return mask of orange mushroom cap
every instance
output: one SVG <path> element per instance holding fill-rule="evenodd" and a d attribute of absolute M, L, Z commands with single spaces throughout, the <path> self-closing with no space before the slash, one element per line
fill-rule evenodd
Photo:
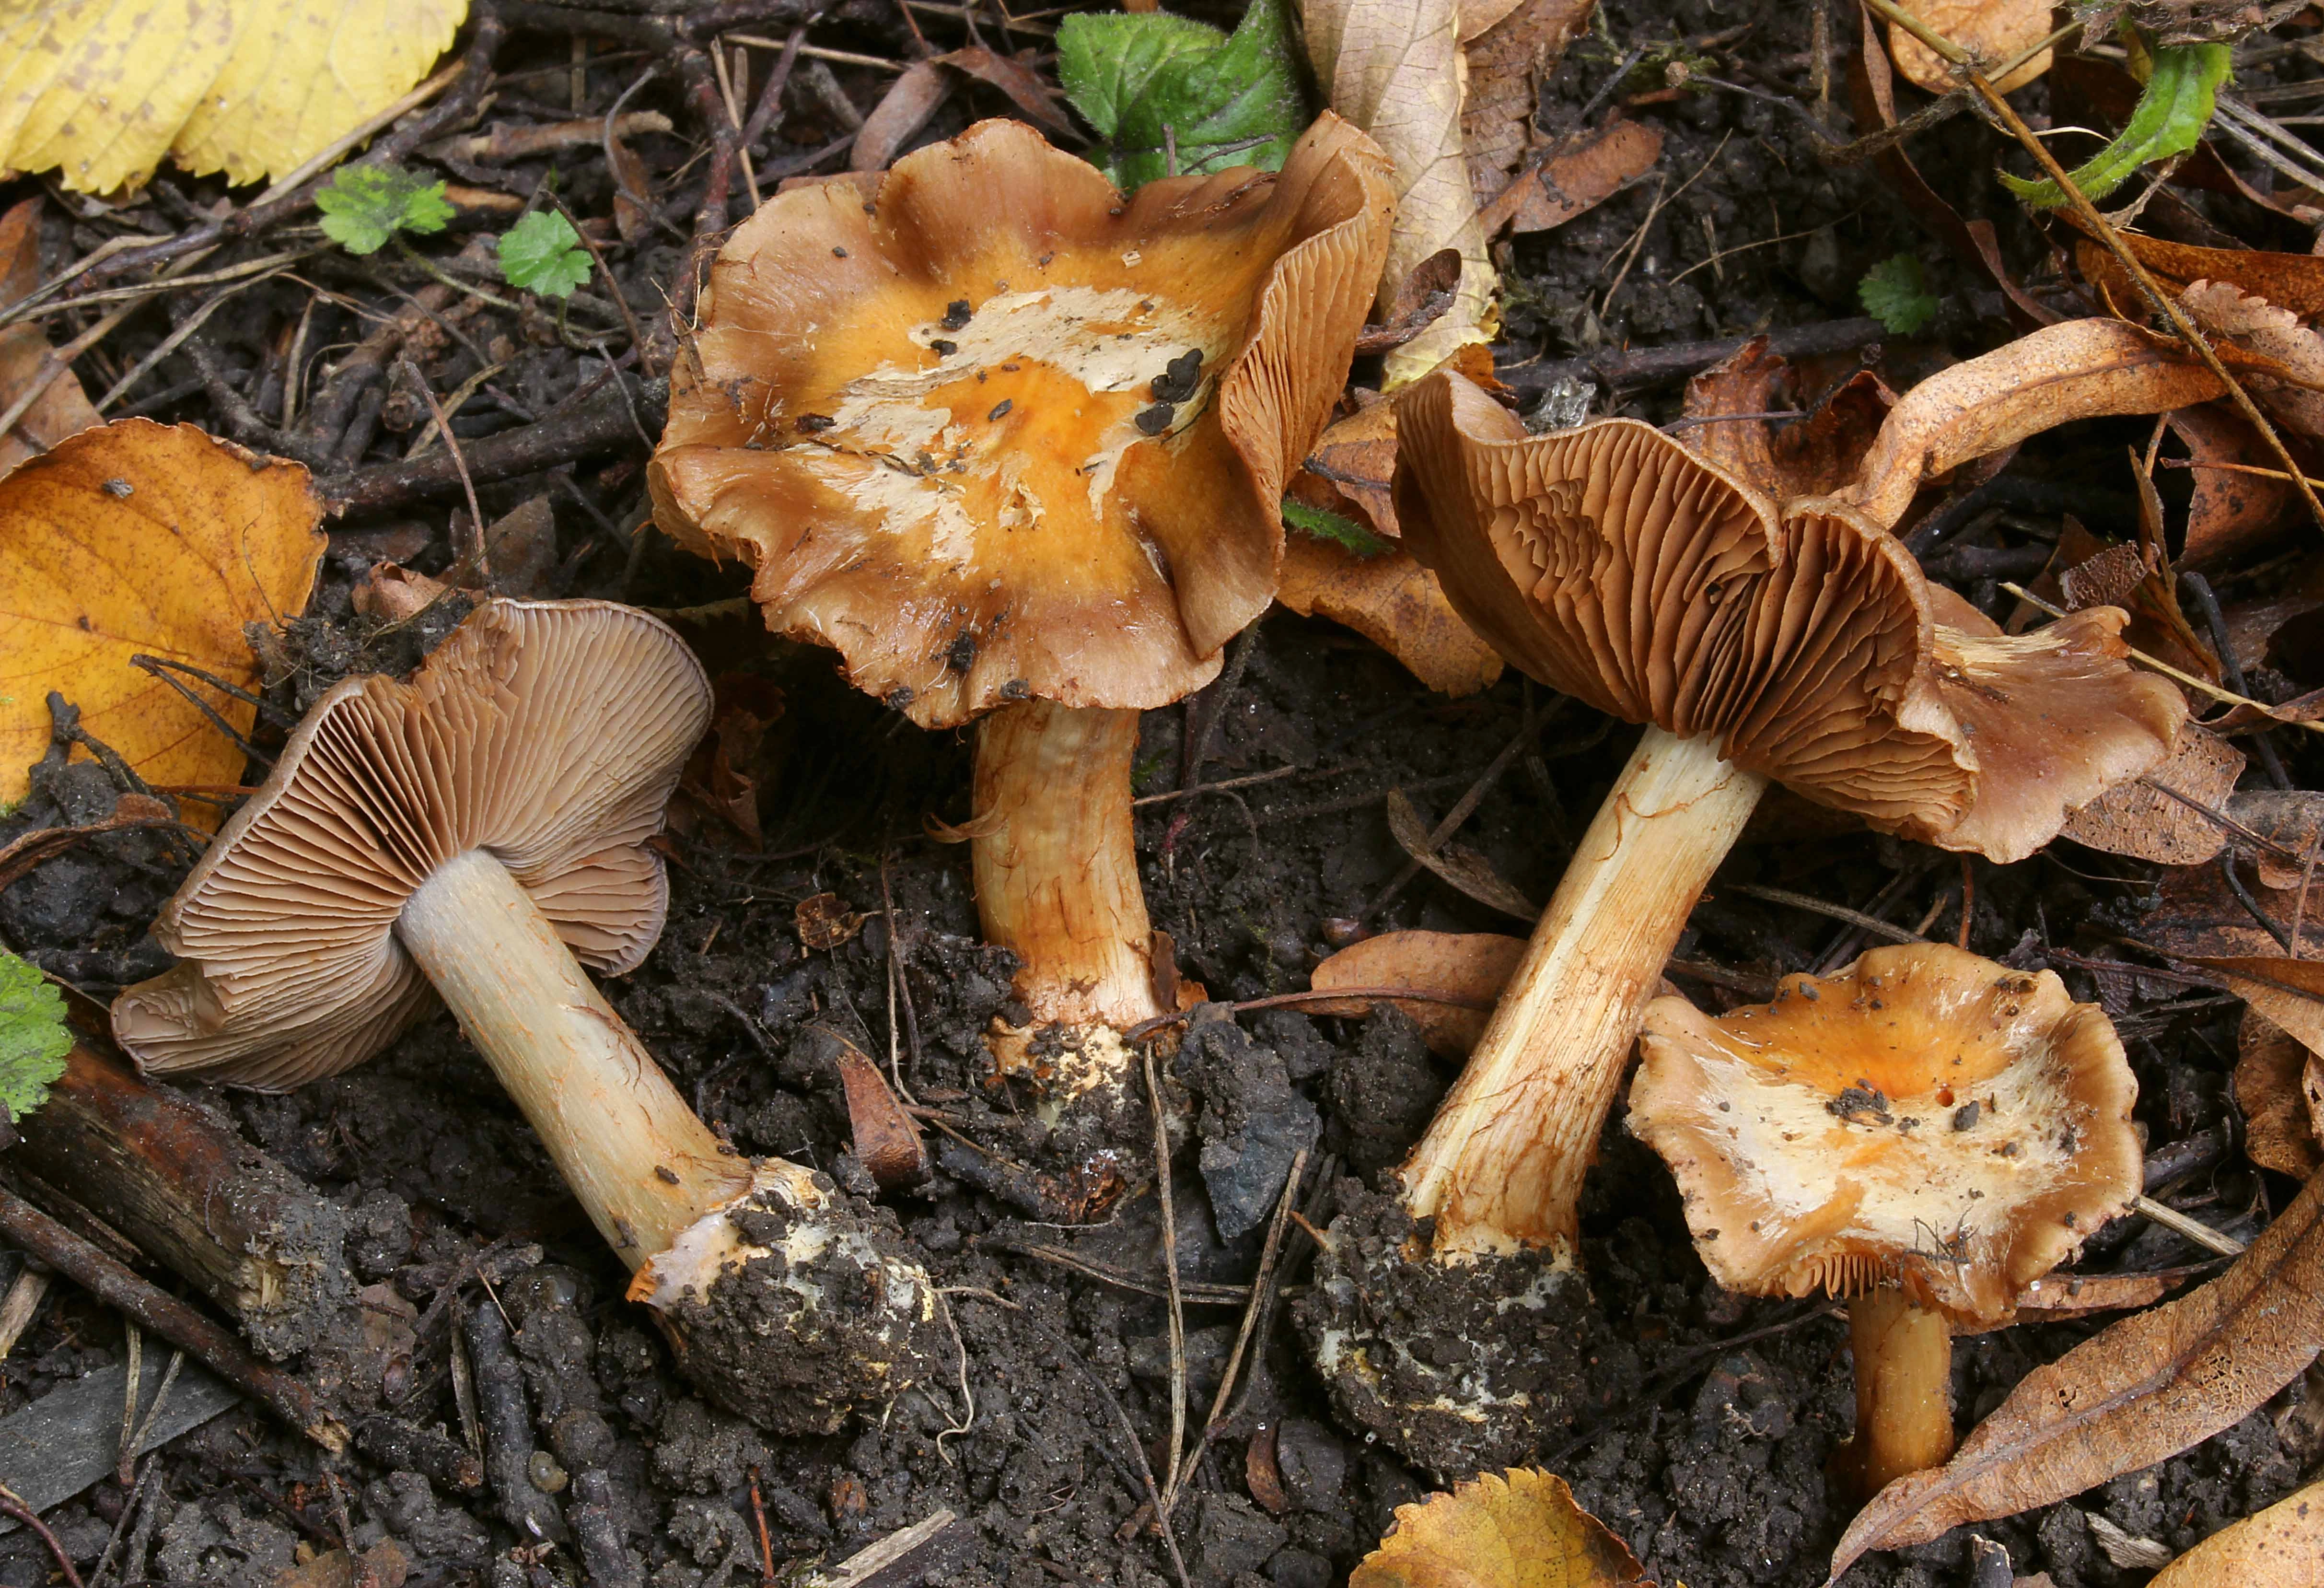
<path fill-rule="evenodd" d="M 1351 125 L 1326 114 L 1303 136 L 1278 175 L 1247 170 L 1155 181 L 1125 198 L 1093 167 L 1017 122 L 991 121 L 901 159 L 872 191 L 845 182 L 794 189 L 765 204 L 720 251 L 650 476 L 659 525 L 697 553 L 744 559 L 770 630 L 838 648 L 853 681 L 929 726 L 952 725 L 1009 701 L 1037 696 L 1073 706 L 1149 707 L 1172 702 L 1215 676 L 1219 648 L 1271 600 L 1282 552 L 1281 492 L 1339 396 L 1382 263 L 1393 206 L 1388 158 Z"/>
<path fill-rule="evenodd" d="M 1678 1181 L 1699 1252 L 1723 1287 L 1740 1293 L 1851 1296 L 1883 1282 L 1899 1283 L 1915 1302 L 1971 1325 L 2003 1322 L 2026 1288 L 2077 1251 L 2085 1236 L 2125 1209 L 2142 1186 L 2142 1149 L 2130 1116 L 2137 1088 L 2111 1024 L 2096 1006 L 2075 1004 L 2055 974 L 2018 972 L 1946 945 L 1876 948 L 1830 977 L 1786 977 L 1775 1002 L 1712 1019 L 1678 997 L 1648 1005 L 1628 1125 L 1667 1162 Z"/>
<path fill-rule="evenodd" d="M 2117 608 L 2089 608 L 2030 636 L 2005 638 L 1951 596 L 1933 590 L 1903 545 L 1858 507 L 1833 495 L 1775 498 L 1643 422 L 1617 418 L 1538 438 L 1469 381 L 1439 371 L 1399 398 L 1396 504 L 1407 547 L 1437 573 L 1456 610 L 1505 657 L 1536 679 L 1614 716 L 1717 741 L 1725 758 L 1887 831 L 2004 861 L 2024 858 L 2054 836 L 2066 813 L 2167 756 L 2187 707 L 2174 688 L 2128 668 Z"/>

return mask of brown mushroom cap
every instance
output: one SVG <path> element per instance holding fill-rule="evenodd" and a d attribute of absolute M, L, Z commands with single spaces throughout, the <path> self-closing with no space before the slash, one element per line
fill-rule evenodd
<path fill-rule="evenodd" d="M 1400 397 L 1397 507 L 1407 547 L 1437 574 L 1457 611 L 1504 656 L 1539 680 L 1618 716 L 1717 741 L 1725 758 L 1886 830 L 2003 860 L 2020 859 L 2053 837 L 2066 812 L 2167 755 L 2186 706 L 2173 688 L 2126 666 L 2119 611 L 2095 607 L 2021 640 L 1950 628 L 1960 603 L 1940 604 L 1909 552 L 1858 507 L 1831 495 L 1782 503 L 1642 422 L 1616 419 L 1537 438 L 1470 382 L 1440 371 Z"/>
<path fill-rule="evenodd" d="M 1327 113 L 1303 137 L 1279 175 L 1245 170 L 1151 182 L 1126 199 L 1093 167 L 1020 124 L 993 120 L 903 158 L 869 196 L 848 182 L 798 189 L 767 202 L 721 249 L 650 476 L 660 526 L 696 552 L 744 559 L 770 630 L 841 650 L 853 681 L 934 727 L 1032 695 L 1078 707 L 1167 705 L 1215 675 L 1219 647 L 1268 604 L 1282 550 L 1282 487 L 1338 398 L 1380 268 L 1393 206 L 1387 158 L 1360 131 Z"/>
<path fill-rule="evenodd" d="M 1741 1293 L 1851 1296 L 1881 1282 L 1898 1282 L 1917 1303 L 1970 1325 L 2000 1322 L 2027 1287 L 2076 1251 L 2086 1235 L 2126 1208 L 2142 1186 L 2142 1151 L 2130 1115 L 2137 1088 L 2112 1026 L 2096 1006 L 2075 1004 L 2055 974 L 2018 972 L 1945 945 L 1877 948 L 1831 977 L 1787 977 L 1775 1002 L 1711 1019 L 1676 997 L 1648 1005 L 1628 1126 L 1667 1161 L 1679 1183 L 1699 1251 L 1722 1286 Z"/>
<path fill-rule="evenodd" d="M 711 692 L 699 665 L 672 631 L 643 614 L 604 602 L 492 603 L 477 609 L 405 684 L 383 677 L 348 678 L 323 696 L 294 732 L 264 787 L 239 810 L 153 925 L 155 937 L 184 963 L 121 995 L 112 1013 L 116 1038 L 147 1072 L 208 1069 L 222 1079 L 267 1090 L 286 1089 L 350 1066 L 375 1052 L 435 1003 L 435 995 L 393 934 L 403 904 L 443 861 L 480 847 L 502 860 L 583 963 L 607 974 L 634 969 L 659 937 L 668 900 L 662 859 L 648 846 L 687 754 L 706 726 Z"/>

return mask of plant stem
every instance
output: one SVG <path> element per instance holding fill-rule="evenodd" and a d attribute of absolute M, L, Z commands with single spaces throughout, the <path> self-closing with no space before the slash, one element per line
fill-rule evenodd
<path fill-rule="evenodd" d="M 476 849 L 445 863 L 410 897 L 396 933 L 540 1136 L 566 1181 L 617 1254 L 633 1269 L 669 1248 L 681 1232 L 751 1188 L 750 1161 L 725 1151 L 582 969 L 524 889 L 494 856 Z"/>
<path fill-rule="evenodd" d="M 1857 1404 L 1856 1434 L 1840 1457 L 1860 1498 L 1868 1499 L 1898 1476 L 1942 1464 L 1956 1446 L 1950 1393 L 1950 1330 L 1943 1315 L 1916 1306 L 1894 1286 L 1884 1286 L 1848 1302 Z"/>
<path fill-rule="evenodd" d="M 1119 1031 L 1164 1012 L 1154 991 L 1148 921 L 1133 842 L 1131 771 L 1140 716 L 1136 710 L 1075 708 L 1036 699 L 992 713 L 979 723 L 973 808 L 977 824 L 972 844 L 976 891 L 985 937 L 1019 956 L 1016 992 L 1038 1025 L 1102 1026 Z M 1084 1068 L 1069 1088 L 1077 1092 L 1105 1079 L 1110 1065 Z"/>
<path fill-rule="evenodd" d="M 1593 820 L 1463 1073 L 1402 1172 L 1408 1211 L 1435 1219 L 1434 1251 L 1442 1258 L 1547 1245 L 1572 1258 L 1581 1186 L 1638 1029 L 1644 1008 L 1701 892 L 1766 789 L 1767 780 L 1726 762 L 1708 739 L 1682 739 L 1649 725 Z"/>

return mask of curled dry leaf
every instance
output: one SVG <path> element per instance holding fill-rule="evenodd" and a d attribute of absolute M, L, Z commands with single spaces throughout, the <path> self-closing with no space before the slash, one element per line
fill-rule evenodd
<path fill-rule="evenodd" d="M 2176 867 L 2196 865 L 2215 858 L 2227 842 L 2223 821 L 2205 812 L 2226 813 L 2234 787 L 2246 762 L 2241 752 L 2198 725 L 2181 724 L 2171 760 L 2139 779 L 2119 784 L 2067 816 L 2061 835 L 2092 848 Z"/>
<path fill-rule="evenodd" d="M 1966 49 L 1988 69 L 2008 61 L 2043 40 L 2052 30 L 2049 0 L 1922 0 L 1915 14 L 1934 32 Z M 1889 41 L 1898 70 L 1917 86 L 1933 94 L 1948 94 L 1957 86 L 1945 61 L 1917 39 L 1891 23 Z M 1996 84 L 2005 93 L 2034 80 L 2049 69 L 2052 53 L 2045 48 Z"/>
<path fill-rule="evenodd" d="M 1422 1502 L 1397 1507 L 1394 1528 L 1350 1575 L 1350 1588 L 1614 1588 L 1644 1581 L 1644 1572 L 1622 1540 L 1573 1500 L 1565 1482 L 1550 1473 L 1518 1468 L 1502 1475 L 1487 1473 Z"/>
<path fill-rule="evenodd" d="M 950 89 L 953 81 L 934 60 L 924 60 L 910 63 L 888 88 L 859 130 L 850 155 L 851 171 L 869 173 L 884 170 L 902 150 L 911 136 L 926 125 Z"/>
<path fill-rule="evenodd" d="M 2215 571 L 2234 566 L 2241 555 L 2268 541 L 2285 522 L 2295 499 L 2291 482 L 2244 469 L 2276 470 L 2279 463 L 2248 421 L 2222 404 L 2213 403 L 2179 411 L 2167 417 L 2168 428 L 2188 452 L 2192 483 L 2180 566 L 2190 571 Z"/>
<path fill-rule="evenodd" d="M 852 1150 L 883 1190 L 892 1191 L 916 1186 L 927 1177 L 930 1162 L 916 1126 L 904 1110 L 878 1065 L 844 1036 L 825 1027 L 821 1032 L 832 1040 L 834 1061 L 840 1076 L 850 1120 Z"/>
<path fill-rule="evenodd" d="M 2302 325 L 2295 314 L 2227 283 L 2205 280 L 2193 282 L 2181 295 L 2181 305 L 2202 331 L 2211 337 L 2228 341 L 2280 365 L 2290 379 L 2275 379 L 2255 373 L 2246 376 L 2247 385 L 2278 422 L 2307 437 L 2324 435 L 2324 392 L 2314 388 L 2324 387 L 2324 337 Z"/>
<path fill-rule="evenodd" d="M 1321 616 L 1347 626 L 1388 652 L 1429 688 L 1454 697 L 1474 693 L 1496 682 L 1503 670 L 1502 659 L 1471 632 L 1451 605 L 1434 575 L 1400 549 L 1366 558 L 1308 534 L 1288 534 L 1276 596 L 1283 605 L 1304 615 Z"/>
<path fill-rule="evenodd" d="M 1312 972 L 1311 986 L 1319 992 L 1339 987 L 1413 987 L 1479 1006 L 1468 1009 L 1451 1002 L 1389 1001 L 1416 1022 L 1431 1050 L 1447 1057 L 1465 1057 L 1481 1034 L 1489 1012 L 1524 954 L 1526 939 L 1497 934 L 1456 934 L 1418 930 L 1381 933 L 1328 956 Z M 1365 1015 L 1378 1000 L 1352 997 L 1304 1004 L 1305 1013 L 1348 1016 Z"/>
<path fill-rule="evenodd" d="M 1506 226 L 1518 233 L 1548 230 L 1577 217 L 1630 185 L 1654 168 L 1663 149 L 1662 134 L 1645 124 L 1620 119 L 1574 145 L 1556 152 L 1500 188 L 1481 213 L 1481 226 L 1489 237 Z"/>
<path fill-rule="evenodd" d="M 91 837 L 108 833 L 138 828 L 175 826 L 176 819 L 168 804 L 152 796 L 133 792 L 120 795 L 110 816 L 88 826 L 34 828 L 0 847 L 0 891 L 5 891 L 42 863 Z"/>
<path fill-rule="evenodd" d="M 1390 790 L 1384 804 L 1392 836 L 1412 859 L 1462 893 L 1490 908 L 1525 921 L 1537 920 L 1541 909 L 1505 880 L 1481 854 L 1454 843 L 1432 844 L 1429 826 L 1401 789 Z"/>
<path fill-rule="evenodd" d="M 1400 533 L 1393 507 L 1391 486 L 1396 457 L 1396 427 L 1394 404 L 1375 400 L 1352 415 L 1332 423 L 1318 439 L 1289 487 L 1289 494 L 1313 506 L 1344 512 L 1353 509 L 1379 534 L 1394 539 Z"/>
<path fill-rule="evenodd" d="M 68 435 L 103 423 L 69 367 L 55 371 L 46 386 L 0 439 L 0 474 L 61 440 Z M 37 197 L 23 200 L 0 217 L 0 304 L 13 304 L 30 295 L 40 285 L 39 230 L 42 200 Z M 22 321 L 0 329 L 0 408 L 11 408 L 46 374 L 51 347 L 38 321 Z"/>
<path fill-rule="evenodd" d="M 108 0 L 58 0 L 0 11 L 0 58 L 12 65 L 0 94 L 0 174 L 56 171 L 65 188 L 103 193 L 148 178 L 166 153 L 196 175 L 222 170 L 236 184 L 286 173 L 412 89 L 449 44 L 467 12 L 467 0 L 162 0 L 134 7 Z"/>
<path fill-rule="evenodd" d="M 1531 151 L 1538 136 L 1534 125 L 1543 83 L 1578 30 L 1587 23 L 1595 0 L 1521 0 L 1512 5 L 1497 0 L 1481 13 L 1475 0 L 1459 6 L 1467 88 L 1461 119 L 1464 154 L 1473 191 L 1480 197 L 1500 190 Z"/>
<path fill-rule="evenodd" d="M 2311 1483 L 2275 1504 L 2217 1533 L 2166 1566 L 2147 1588 L 2244 1588 L 2247 1584 L 2265 1584 L 2267 1588 L 2324 1588 L 2324 1481 Z"/>
<path fill-rule="evenodd" d="M 1419 377 L 1463 344 L 1487 340 L 1485 323 L 1497 283 L 1463 154 L 1461 116 L 1463 92 L 1459 7 L 1454 0 L 1411 0 L 1406 5 L 1379 5 L 1371 0 L 1302 0 L 1308 53 L 1333 109 L 1373 137 L 1393 162 L 1397 208 L 1378 303 L 1385 312 L 1406 277 L 1442 248 L 1455 248 L 1464 264 L 1454 305 L 1418 337 L 1388 355 L 1386 367 L 1391 384 Z"/>
<path fill-rule="evenodd" d="M 2043 1507 L 2177 1454 L 2237 1422 L 2306 1369 L 2324 1332 L 2324 1177 L 2309 1186 L 2221 1277 L 2176 1301 L 2120 1321 L 2057 1361 L 2031 1371 L 1943 1467 L 1909 1475 L 1888 1485 L 1850 1523 L 1831 1563 L 1834 1579 L 1868 1551 L 1925 1542 L 1957 1526 Z"/>
<path fill-rule="evenodd" d="M 2324 1166 L 2324 1144 L 2320 1144 L 2314 1100 L 2324 1088 L 2324 1064 L 2285 1029 L 2255 1010 L 2246 1010 L 2238 1034 L 2238 1057 L 2232 1081 L 2235 1100 L 2246 1121 L 2246 1155 L 2260 1166 L 2305 1181 Z"/>
<path fill-rule="evenodd" d="M 20 801 L 30 789 L 24 767 L 42 755 L 51 738 L 46 696 L 53 689 L 81 709 L 83 725 L 154 785 L 237 784 L 245 755 L 169 684 L 129 663 L 140 652 L 193 666 L 247 689 L 258 682 L 258 667 L 243 631 L 248 623 L 277 623 L 304 609 L 326 540 L 306 469 L 262 458 L 192 428 L 133 420 L 78 433 L 0 480 L 0 520 L 9 526 L 0 557 L 0 801 Z M 242 734 L 250 732 L 255 708 L 213 694 L 212 706 Z"/>
<path fill-rule="evenodd" d="M 838 895 L 827 892 L 813 895 L 800 901 L 795 908 L 796 930 L 803 947 L 809 951 L 827 951 L 853 939 L 862 928 L 864 917 L 848 910 Z"/>
<path fill-rule="evenodd" d="M 2324 257 L 2255 249 L 2219 249 L 2183 244 L 2123 230 L 2118 234 L 2130 253 L 2167 287 L 2180 289 L 2199 281 L 2224 283 L 2306 319 L 2324 315 Z M 2077 262 L 2085 277 L 2106 286 L 2118 305 L 2126 309 L 2144 300 L 2106 250 L 2086 237 L 2077 246 Z M 2061 210 L 2058 217 L 2079 228 L 2085 224 L 2070 210 Z"/>

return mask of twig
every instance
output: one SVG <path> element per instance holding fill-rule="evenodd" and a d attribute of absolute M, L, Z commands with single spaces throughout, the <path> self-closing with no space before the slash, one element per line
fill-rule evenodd
<path fill-rule="evenodd" d="M 69 1588 L 84 1588 L 65 1548 L 55 1534 L 15 1491 L 4 1484 L 0 1484 L 0 1510 L 33 1530 L 49 1548 Z"/>
<path fill-rule="evenodd" d="M 1869 914 L 1792 891 L 1746 883 L 1729 883 L 1729 890 L 1782 906 L 1803 909 L 1850 924 L 1859 929 L 1897 944 L 1923 943 L 1928 939 Z"/>
<path fill-rule="evenodd" d="M 1228 1011 L 1237 1013 L 1321 1002 L 1357 999 L 1381 1002 L 1404 1001 L 1434 1003 L 1478 1011 L 1490 1011 L 1491 1002 L 1420 987 L 1352 986 L 1338 988 L 1316 989 L 1266 996 L 1226 1004 Z M 1193 1011 L 1180 1011 L 1156 1016 L 1132 1026 L 1123 1033 L 1124 1041 L 1138 1042 L 1167 1027 L 1188 1020 Z"/>
<path fill-rule="evenodd" d="M 760 1468 L 754 1464 L 748 1469 L 749 1490 L 761 1556 L 761 1588 L 777 1588 L 779 1580 L 776 1572 L 770 1535 L 760 1489 Z"/>
<path fill-rule="evenodd" d="M 2231 1258 L 2241 1255 L 2246 1249 L 2246 1243 L 2216 1230 L 2163 1203 L 2141 1194 L 2132 1198 L 2131 1208 L 2150 1220 L 2219 1255 Z"/>
<path fill-rule="evenodd" d="M 1167 1468 L 1167 1479 L 1157 1508 L 1165 1519 L 1176 1499 L 1180 1476 L 1179 1466 L 1185 1436 L 1186 1371 L 1183 1305 L 1177 1253 L 1170 1147 L 1167 1118 L 1162 1103 L 1152 1048 L 1148 1045 L 1141 1053 L 1152 1124 L 1158 1200 L 1163 1222 L 1163 1251 L 1170 1304 L 1169 1334 L 1171 1365 L 1171 1424 Z"/>

